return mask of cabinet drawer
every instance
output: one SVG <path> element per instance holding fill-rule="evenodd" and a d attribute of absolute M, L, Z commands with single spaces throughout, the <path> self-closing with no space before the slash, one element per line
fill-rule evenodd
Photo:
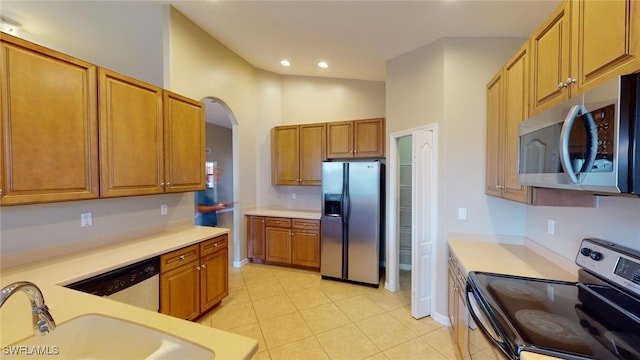
<path fill-rule="evenodd" d="M 199 250 L 199 244 L 195 244 L 163 255 L 162 254 L 160 258 L 161 262 L 160 268 L 162 273 L 181 266 L 190 262 L 191 261 L 199 259 L 200 255 Z"/>
<path fill-rule="evenodd" d="M 320 221 L 316 220 L 300 219 L 293 218 L 295 219 L 292 219 L 292 228 L 297 229 L 319 230 L 320 226 Z"/>
<path fill-rule="evenodd" d="M 225 234 L 205 241 L 200 244 L 200 255 L 203 256 L 213 253 L 217 251 L 228 247 L 228 236 L 229 235 Z"/>
<path fill-rule="evenodd" d="M 291 219 L 289 218 L 280 218 L 268 217 L 266 220 L 266 226 L 269 227 L 273 227 L 290 228 L 291 226 Z"/>

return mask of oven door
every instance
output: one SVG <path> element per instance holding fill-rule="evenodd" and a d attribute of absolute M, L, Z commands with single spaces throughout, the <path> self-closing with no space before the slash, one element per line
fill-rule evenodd
<path fill-rule="evenodd" d="M 517 359 L 515 354 L 510 357 L 506 356 L 501 349 L 504 345 L 500 345 L 505 343 L 479 305 L 472 291 L 467 286 L 467 304 L 469 312 L 468 327 L 468 350 L 472 360 L 500 360 Z"/>

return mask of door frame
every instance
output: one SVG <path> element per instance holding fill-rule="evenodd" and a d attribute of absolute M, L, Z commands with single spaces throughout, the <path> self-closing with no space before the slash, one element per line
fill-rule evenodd
<path fill-rule="evenodd" d="M 436 123 L 419 127 L 392 133 L 389 138 L 390 155 L 388 159 L 388 166 L 389 172 L 387 194 L 387 231 L 386 235 L 387 243 L 385 289 L 392 292 L 399 291 L 399 241 L 398 210 L 399 188 L 399 169 L 397 140 L 402 137 L 410 136 L 419 131 L 431 131 L 433 135 L 433 147 L 431 171 L 429 175 L 431 185 L 430 189 L 425 189 L 414 184 L 412 194 L 412 204 L 416 204 L 419 196 L 419 191 L 426 190 L 431 192 L 429 204 L 431 208 L 431 228 L 428 235 L 433 239 L 431 254 L 438 254 L 438 244 L 437 237 L 438 233 L 437 208 L 438 150 L 438 127 Z M 430 272 L 428 282 L 430 286 L 429 292 L 431 296 L 431 313 L 436 307 L 436 259 L 432 259 L 430 266 Z M 412 231 L 412 272 L 419 268 L 414 264 L 415 258 L 416 240 L 415 231 Z M 412 299 L 416 289 L 411 288 Z M 415 164 L 414 167 L 421 166 L 425 164 Z M 416 224 L 411 224 L 414 229 Z"/>

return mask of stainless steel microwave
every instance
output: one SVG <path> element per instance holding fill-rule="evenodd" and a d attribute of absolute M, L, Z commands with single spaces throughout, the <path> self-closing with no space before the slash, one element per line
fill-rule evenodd
<path fill-rule="evenodd" d="M 521 122 L 519 129 L 519 150 L 518 179 L 521 184 L 542 187 L 592 191 L 598 193 L 626 193 L 640 195 L 640 72 L 615 78 L 559 105 Z"/>

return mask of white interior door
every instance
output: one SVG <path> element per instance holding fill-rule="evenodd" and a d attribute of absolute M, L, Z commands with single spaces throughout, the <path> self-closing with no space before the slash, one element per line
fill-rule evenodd
<path fill-rule="evenodd" d="M 413 154 L 412 207 L 413 211 L 412 220 L 412 274 L 411 278 L 412 286 L 412 317 L 421 318 L 431 314 L 432 293 L 431 288 L 433 275 L 432 271 L 434 236 L 434 210 L 435 206 L 434 145 L 434 134 L 432 129 L 420 129 L 413 132 Z"/>

